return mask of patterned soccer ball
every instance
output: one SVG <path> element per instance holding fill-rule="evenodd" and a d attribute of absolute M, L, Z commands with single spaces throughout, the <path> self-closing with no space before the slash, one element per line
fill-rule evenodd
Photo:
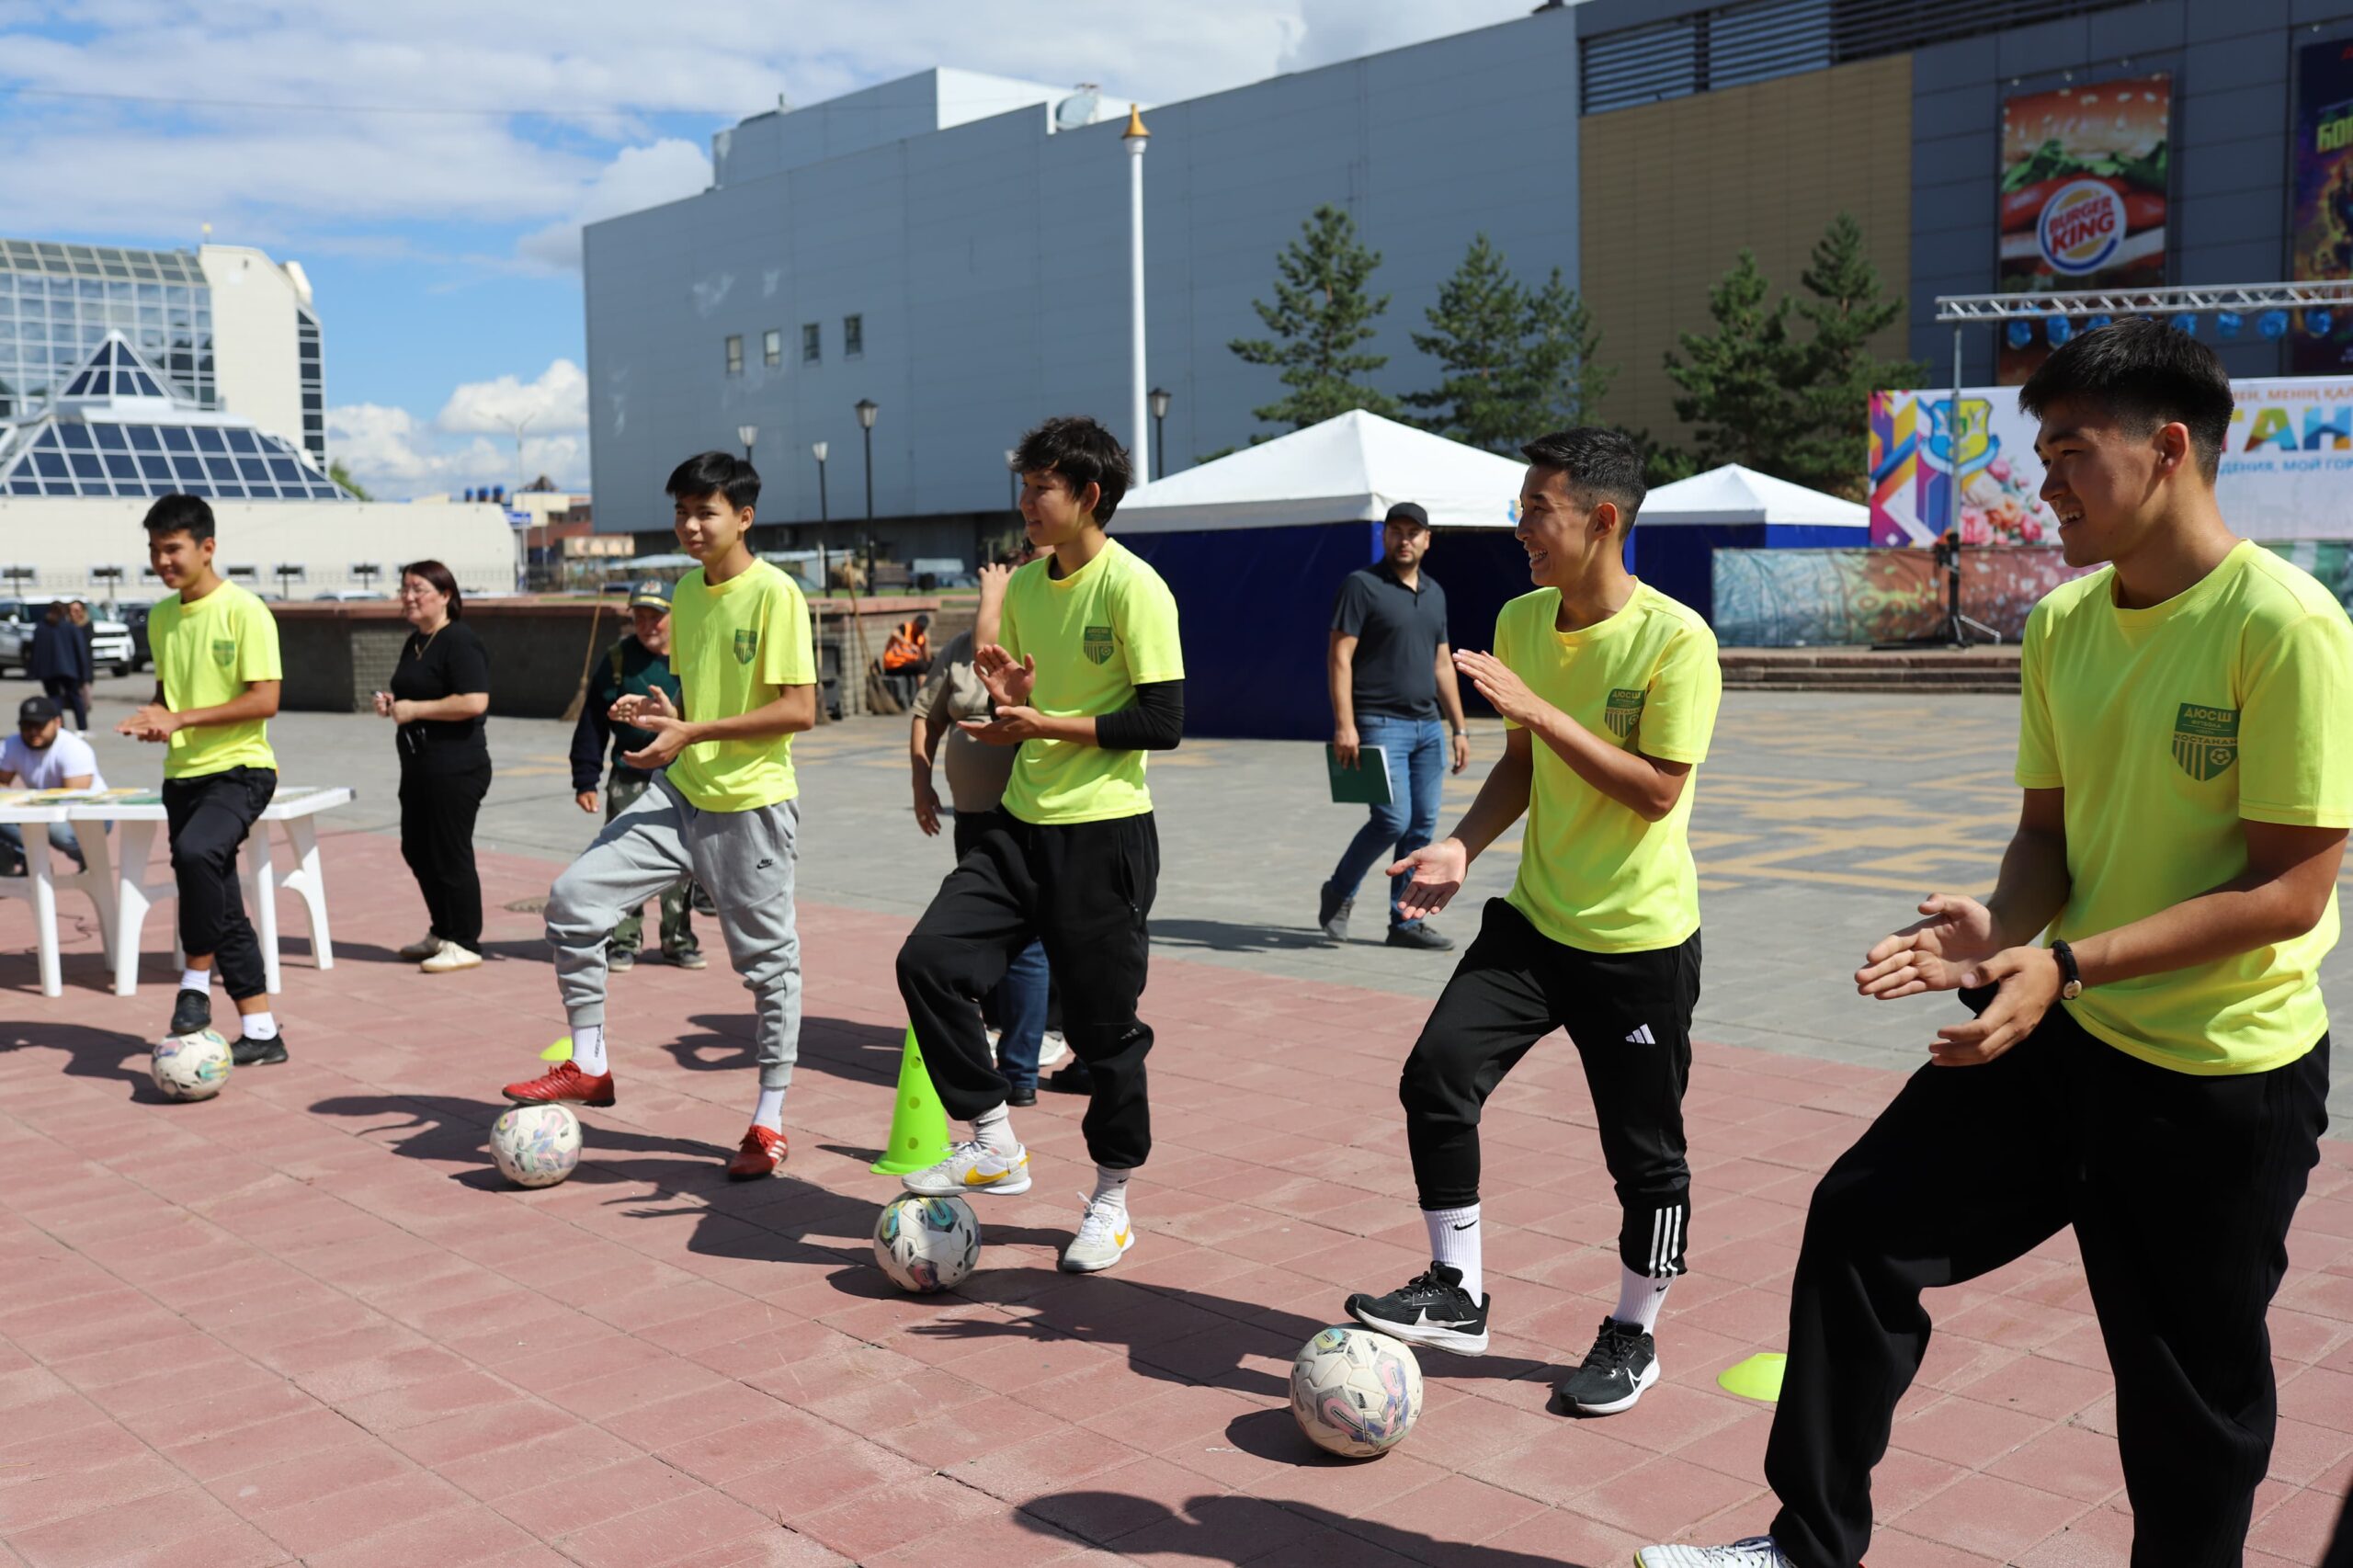
<path fill-rule="evenodd" d="M 1423 1405 L 1423 1383 L 1417 1362 L 1409 1346 L 1395 1338 L 1351 1324 L 1324 1327 L 1295 1357 L 1290 1380 L 1291 1408 L 1300 1427 L 1312 1441 L 1333 1454 L 1358 1459 L 1379 1457 L 1402 1441 L 1416 1423 Z"/>
<path fill-rule="evenodd" d="M 526 1188 L 546 1187 L 561 1182 L 571 1175 L 578 1164 L 582 1144 L 582 1131 L 575 1114 L 567 1107 L 557 1103 L 512 1108 L 498 1118 L 490 1132 L 490 1151 L 499 1170 L 510 1182 Z"/>
<path fill-rule="evenodd" d="M 232 1049 L 222 1035 L 209 1028 L 199 1033 L 165 1038 L 154 1046 L 151 1069 L 155 1086 L 170 1099 L 184 1101 L 206 1100 L 221 1093 L 233 1069 Z"/>
<path fill-rule="evenodd" d="M 950 1289 L 967 1278 L 974 1268 L 981 1244 L 980 1226 L 967 1200 L 958 1196 L 936 1197 L 904 1194 L 882 1208 L 874 1229 L 873 1246 L 879 1266 L 896 1285 L 913 1293 L 930 1293 Z"/>

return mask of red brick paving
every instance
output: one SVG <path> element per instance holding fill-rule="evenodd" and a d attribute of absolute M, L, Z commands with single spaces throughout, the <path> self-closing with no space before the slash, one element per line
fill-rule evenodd
<path fill-rule="evenodd" d="M 1699 1200 L 1695 1264 L 1668 1309 L 1665 1381 L 1625 1417 L 1575 1424 L 1545 1410 L 1554 1358 L 1580 1349 L 1615 1290 L 1615 1224 L 1574 1053 L 1540 1050 L 1497 1096 L 1488 1122 L 1489 1253 L 1503 1305 L 1494 1355 L 1476 1363 L 1433 1356 L 1422 1430 L 1384 1460 L 1351 1466 L 1309 1449 L 1282 1408 L 1287 1357 L 1356 1283 L 1381 1283 L 1422 1256 L 1392 1094 L 1420 1004 L 1162 960 L 1152 988 L 1158 1151 L 1135 1196 L 1141 1245 L 1116 1274 L 1073 1280 L 1051 1268 L 1086 1178 L 1073 1102 L 1053 1097 L 1021 1119 L 1043 1180 L 1026 1199 L 985 1201 L 983 1270 L 949 1298 L 899 1297 L 870 1264 L 868 1224 L 893 1185 L 865 1171 L 885 1128 L 902 1022 L 889 969 L 899 922 L 804 905 L 807 1014 L 787 1177 L 746 1187 L 720 1178 L 753 1091 L 746 1000 L 729 976 L 644 967 L 616 983 L 620 1106 L 588 1114 L 587 1162 L 569 1184 L 530 1194 L 503 1187 L 482 1152 L 495 1090 L 561 1029 L 534 916 L 496 912 L 483 971 L 428 979 L 390 959 L 421 917 L 391 840 L 350 835 L 330 844 L 341 965 L 323 975 L 294 947 L 283 998 L 294 1063 L 240 1073 L 218 1101 L 172 1106 L 144 1086 L 145 1043 L 170 998 L 160 951 L 139 999 L 107 994 L 89 935 L 70 945 L 63 998 L 38 997 L 23 914 L 1 915 L 0 1132 L 0 1544 L 26 1563 L 773 1565 L 1166 1562 L 1522 1565 L 1620 1562 L 1645 1539 L 1745 1534 L 1769 1517 L 1759 1471 L 1768 1413 L 1713 1386 L 1722 1365 L 1777 1342 L 1810 1184 L 1896 1085 L 1887 1072 L 1703 1046 L 1690 1102 Z M 2052 1568 L 2120 1562 L 2128 1539 L 2105 1358 L 2066 1237 L 1995 1276 L 1939 1294 L 1939 1335 L 1874 1483 L 1882 1515 L 1873 1568 L 2009 1562 Z M 2284 1419 L 2247 1557 L 2257 1565 L 2313 1562 L 2353 1475 L 2353 1146 L 2329 1143 L 2290 1246 L 2293 1265 L 2272 1316 Z M 543 892 L 547 864 L 503 858 L 484 866 L 494 903 Z"/>

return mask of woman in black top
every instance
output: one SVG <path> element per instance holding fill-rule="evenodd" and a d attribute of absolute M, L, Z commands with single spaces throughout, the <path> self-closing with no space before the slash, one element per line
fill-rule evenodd
<path fill-rule="evenodd" d="M 475 822 L 493 774 L 483 728 L 489 698 L 488 656 L 478 636 L 461 623 L 462 598 L 452 574 L 440 562 L 426 559 L 404 567 L 400 597 L 404 617 L 415 629 L 403 649 L 388 691 L 375 694 L 375 711 L 397 723 L 403 853 L 423 892 L 431 924 L 424 940 L 401 949 L 399 957 L 419 960 L 423 971 L 436 974 L 481 965 L 482 893 L 472 845 Z"/>

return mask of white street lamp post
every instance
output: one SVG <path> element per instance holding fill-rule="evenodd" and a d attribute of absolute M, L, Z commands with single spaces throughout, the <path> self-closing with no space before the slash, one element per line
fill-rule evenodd
<path fill-rule="evenodd" d="M 1122 139 L 1131 159 L 1131 415 L 1129 430 L 1131 449 L 1143 460 L 1136 466 L 1144 471 L 1149 469 L 1143 234 L 1143 160 L 1149 135 L 1136 105 L 1131 104 L 1131 119 Z M 1148 477 L 1148 472 L 1139 473 L 1139 483 Z"/>

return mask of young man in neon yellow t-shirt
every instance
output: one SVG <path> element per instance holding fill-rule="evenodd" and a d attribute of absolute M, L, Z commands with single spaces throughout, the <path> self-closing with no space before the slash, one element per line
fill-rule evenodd
<path fill-rule="evenodd" d="M 1060 1267 L 1074 1273 L 1108 1269 L 1133 1244 L 1126 1188 L 1151 1149 L 1144 1064 L 1154 1036 L 1135 1010 L 1146 980 L 1149 917 L 1160 860 L 1143 753 L 1175 747 L 1181 738 L 1183 671 L 1176 602 L 1158 574 L 1105 531 L 1132 477 L 1128 453 L 1092 418 L 1054 418 L 1022 437 L 1017 455 L 1027 536 L 1048 554 L 1014 573 L 1002 607 L 1000 642 L 976 648 L 973 665 L 996 706 L 993 718 L 962 722 L 980 741 L 1021 747 L 999 809 L 910 934 L 898 959 L 898 983 L 934 1085 L 949 1115 L 972 1122 L 974 1135 L 941 1163 L 905 1178 L 910 1191 L 1012 1194 L 1029 1188 L 1029 1155 L 1011 1128 L 1007 1080 L 992 1061 L 978 1005 L 1033 939 L 1040 941 L 1062 989 L 1065 1039 L 1091 1073 L 1090 1104 L 1082 1126 L 1097 1179 Z"/>
<path fill-rule="evenodd" d="M 215 519 L 206 500 L 175 493 L 159 498 L 144 517 L 152 568 L 172 594 L 153 608 L 148 627 L 158 679 L 154 699 L 118 725 L 119 733 L 167 746 L 162 791 L 178 901 L 179 935 L 186 960 L 168 1033 L 197 1033 L 210 1024 L 210 990 L 215 971 L 242 1019 L 232 1056 L 238 1066 L 283 1062 L 290 1054 L 269 1006 L 264 958 L 243 903 L 238 869 L 239 848 L 274 795 L 278 777 L 266 726 L 278 710 L 282 676 L 276 622 L 260 598 L 214 571 Z"/>
<path fill-rule="evenodd" d="M 2158 322 L 2136 317 L 2082 335 L 2052 355 L 2021 389 L 2067 562 L 2107 568 L 2053 589 L 2031 613 L 2023 644 L 2018 825 L 1990 897 L 1931 896 L 1919 921 L 1874 946 L 1856 977 L 1861 994 L 1883 1000 L 1957 987 L 1979 1017 L 1938 1029 L 1929 1059 L 1815 1189 L 1792 1287 L 1789 1358 L 1764 1469 L 1782 1505 L 1770 1534 L 1725 1548 L 1646 1548 L 1651 1568 L 1852 1568 L 1870 1543 L 1870 1476 L 1930 1337 L 1921 1290 L 1980 1278 L 2073 1226 L 2115 1381 L 2119 1448 L 2134 1523 L 2133 1563 L 2188 1568 L 2238 1564 L 2277 1422 L 2266 1318 L 2325 1116 L 2329 1028 L 2316 971 L 2339 933 L 2336 881 L 2353 811 L 2353 630 L 2336 598 L 2295 566 L 2229 531 L 2213 488 L 2234 404 L 2227 374 L 2210 348 Z"/>
<path fill-rule="evenodd" d="M 1715 640 L 1699 615 L 1629 575 L 1622 556 L 1645 491 L 1641 453 L 1618 432 L 1580 427 L 1529 443 L 1518 530 L 1537 590 L 1507 603 L 1498 619 L 1493 653 L 1457 652 L 1456 664 L 1506 722 L 1506 749 L 1451 837 L 1404 858 L 1391 871 L 1411 875 L 1402 902 L 1408 918 L 1437 913 L 1460 891 L 1471 861 L 1525 812 L 1528 823 L 1517 880 L 1508 897 L 1487 903 L 1480 932 L 1426 1023 L 1402 1074 L 1408 1144 L 1434 1263 L 1427 1271 L 1390 1293 L 1350 1295 L 1345 1308 L 1357 1321 L 1417 1344 L 1474 1356 L 1488 1347 L 1489 1301 L 1483 1288 L 1479 1123 L 1484 1100 L 1539 1039 L 1564 1028 L 1578 1051 L 1592 1091 L 1601 1147 L 1621 1209 L 1620 1298 L 1582 1364 L 1558 1389 L 1563 1402 L 1584 1415 L 1605 1415 L 1630 1408 L 1660 1374 L 1654 1331 L 1669 1284 L 1684 1269 L 1690 1189 L 1681 1110 L 1701 959 L 1696 871 L 1688 839 L 1692 770 L 1705 758 L 1722 692 Z"/>
<path fill-rule="evenodd" d="M 552 886 L 545 920 L 573 1042 L 572 1056 L 536 1079 L 508 1085 L 503 1093 L 515 1103 L 615 1104 L 616 1089 L 605 1036 L 608 935 L 623 916 L 688 875 L 711 895 L 732 963 L 756 998 L 756 1044 L 761 1081 L 749 1126 L 727 1171 L 732 1179 L 774 1176 L 788 1155 L 781 1108 L 797 1057 L 801 982 L 792 882 L 800 818 L 790 737 L 816 723 L 816 672 L 809 608 L 794 579 L 752 554 L 747 543 L 761 481 L 749 462 L 715 450 L 684 461 L 667 481 L 680 547 L 700 565 L 677 584 L 671 598 L 671 665 L 683 690 L 683 713 L 661 688 L 615 700 L 608 717 L 653 734 L 650 744 L 620 759 L 655 782 L 617 815 Z"/>

